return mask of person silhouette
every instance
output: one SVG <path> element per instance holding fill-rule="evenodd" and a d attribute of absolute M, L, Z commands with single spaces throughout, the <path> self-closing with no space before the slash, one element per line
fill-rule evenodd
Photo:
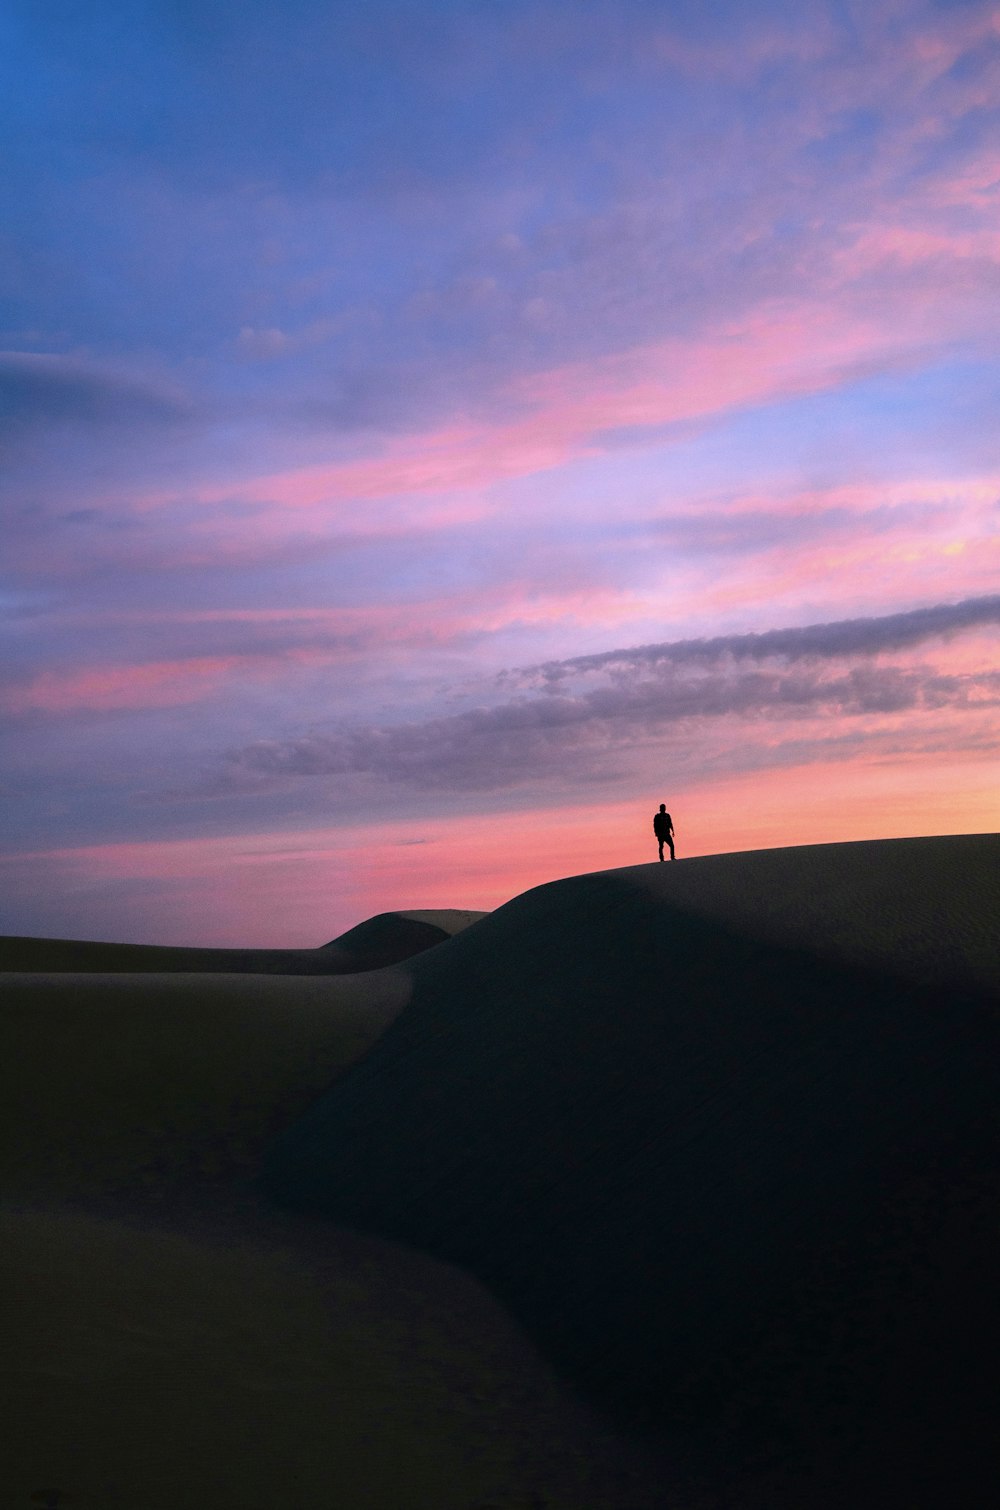
<path fill-rule="evenodd" d="M 671 860 L 676 859 L 674 844 L 674 830 L 671 815 L 666 811 L 665 804 L 661 803 L 658 812 L 654 815 L 653 824 L 654 834 L 657 840 L 659 849 L 659 861 L 664 861 L 664 843 L 669 847 Z"/>

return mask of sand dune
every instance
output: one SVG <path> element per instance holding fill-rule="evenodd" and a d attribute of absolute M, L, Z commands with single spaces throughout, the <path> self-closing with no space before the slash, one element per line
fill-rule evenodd
<path fill-rule="evenodd" d="M 355 973 L 393 965 L 446 940 L 486 914 L 481 912 L 443 909 L 381 913 L 317 949 L 251 949 L 163 946 L 14 936 L 0 937 L 0 971 L 149 972 L 246 973 L 288 975 L 323 975 Z"/>
<path fill-rule="evenodd" d="M 213 1509 L 368 1510 L 577 1510 L 586 1505 L 655 1510 L 663 1503 L 661 1467 L 570 1396 L 524 1334 L 475 1278 L 422 1254 L 264 1209 L 253 1183 L 266 1142 L 376 1039 L 409 998 L 410 980 L 399 969 L 329 979 L 207 974 L 8 974 L 0 985 L 0 1173 L 6 1209 L 0 1212 L 0 1270 L 10 1306 L 2 1355 L 0 1504 L 27 1504 L 40 1487 L 59 1486 L 79 1505 L 150 1510 L 212 1504 Z"/>
<path fill-rule="evenodd" d="M 523 895 L 439 952 L 412 963 L 413 997 L 376 1045 L 274 1145 L 266 1179 L 274 1199 L 428 1251 L 463 1266 L 486 1282 L 581 1390 L 695 1460 L 705 1485 L 729 1503 L 853 1505 L 972 1503 L 986 1481 L 1000 1494 L 992 1407 L 1000 1387 L 1000 1306 L 997 1299 L 1000 1070 L 1000 839 L 993 836 L 806 848 L 632 868 L 560 882 Z"/>
<path fill-rule="evenodd" d="M 402 964 L 322 980 L 219 973 L 9 973 L 0 985 L 5 1271 L 20 1300 L 5 1378 L 8 1455 L 0 1474 L 18 1502 L 57 1482 L 77 1504 L 377 1510 L 648 1510 L 993 1505 L 999 1488 L 993 1444 L 1000 1332 L 996 1281 L 1000 838 L 978 836 L 804 848 L 649 865 L 562 881 L 529 892 L 464 931 L 419 913 L 454 936 Z M 333 942 L 359 959 L 379 941 L 347 935 Z"/>

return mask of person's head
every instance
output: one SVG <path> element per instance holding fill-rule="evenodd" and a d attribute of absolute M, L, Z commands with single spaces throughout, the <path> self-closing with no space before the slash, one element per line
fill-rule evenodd
<path fill-rule="evenodd" d="M 661 802 L 659 809 L 660 812 L 663 813 L 666 811 L 665 804 Z"/>

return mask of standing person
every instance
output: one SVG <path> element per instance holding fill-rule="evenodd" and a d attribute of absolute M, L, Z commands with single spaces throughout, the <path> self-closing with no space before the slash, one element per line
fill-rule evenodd
<path fill-rule="evenodd" d="M 665 804 L 661 803 L 658 812 L 654 815 L 653 824 L 654 833 L 658 843 L 660 862 L 664 860 L 663 848 L 665 843 L 669 846 L 671 860 L 675 860 L 674 837 L 674 830 L 671 815 L 666 811 Z"/>

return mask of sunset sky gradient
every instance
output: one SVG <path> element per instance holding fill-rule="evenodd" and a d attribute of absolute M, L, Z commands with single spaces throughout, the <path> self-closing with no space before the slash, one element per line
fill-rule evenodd
<path fill-rule="evenodd" d="M 967 0 L 682 0 L 146 1 L 9 0 L 0 19 L 0 107 L 6 167 L 0 189 L 0 440 L 3 456 L 0 591 L 1 931 L 173 943 L 318 945 L 372 913 L 396 907 L 493 907 L 532 884 L 579 871 L 656 860 L 650 814 L 664 800 L 675 817 L 679 855 L 863 837 L 996 830 L 1000 765 L 1000 4 Z"/>

